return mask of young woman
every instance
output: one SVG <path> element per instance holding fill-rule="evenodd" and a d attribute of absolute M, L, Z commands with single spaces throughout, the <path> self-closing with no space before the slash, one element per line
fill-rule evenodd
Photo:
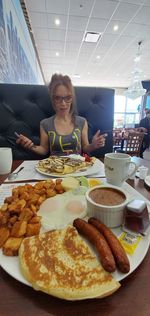
<path fill-rule="evenodd" d="M 16 141 L 16 143 L 21 145 L 25 148 L 34 152 L 38 154 L 45 155 L 49 153 L 52 155 L 65 155 L 69 153 L 89 153 L 94 150 L 105 145 L 105 135 L 100 135 L 100 131 L 97 131 L 93 138 L 91 143 L 89 143 L 88 138 L 88 125 L 86 119 L 82 117 L 75 114 L 75 95 L 73 86 L 69 77 L 58 74 L 54 74 L 51 79 L 49 86 L 50 97 L 52 102 L 53 107 L 55 111 L 55 115 L 51 117 L 45 119 L 41 121 L 40 126 L 40 146 L 35 146 L 32 141 L 28 138 L 21 134 Z"/>

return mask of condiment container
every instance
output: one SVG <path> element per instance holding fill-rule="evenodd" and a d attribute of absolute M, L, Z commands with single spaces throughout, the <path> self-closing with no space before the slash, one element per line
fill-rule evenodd
<path fill-rule="evenodd" d="M 150 224 L 148 210 L 145 201 L 135 199 L 128 204 L 127 204 L 126 208 L 124 212 L 123 226 L 124 230 L 128 229 L 127 230 L 143 234 Z"/>

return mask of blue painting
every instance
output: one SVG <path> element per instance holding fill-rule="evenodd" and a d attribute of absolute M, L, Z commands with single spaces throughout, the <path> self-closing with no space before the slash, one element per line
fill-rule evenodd
<path fill-rule="evenodd" d="M 43 84 L 43 80 L 38 62 L 30 36 L 24 17 L 21 6 L 19 0 L 0 0 L 0 83 L 9 83 L 32 84 Z"/>

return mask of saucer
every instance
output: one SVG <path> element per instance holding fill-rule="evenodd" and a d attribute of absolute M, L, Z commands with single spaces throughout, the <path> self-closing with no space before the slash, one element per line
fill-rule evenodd
<path fill-rule="evenodd" d="M 145 177 L 144 181 L 146 185 L 150 188 L 150 175 L 149 175 Z"/>

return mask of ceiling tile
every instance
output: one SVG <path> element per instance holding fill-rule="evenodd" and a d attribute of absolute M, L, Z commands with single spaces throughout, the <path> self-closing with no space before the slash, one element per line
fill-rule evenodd
<path fill-rule="evenodd" d="M 144 42 L 144 39 L 146 39 L 150 37 L 150 24 L 149 26 L 141 24 L 134 23 L 130 23 L 126 28 L 123 34 L 125 35 L 134 36 L 141 36 L 141 38 Z"/>
<path fill-rule="evenodd" d="M 120 37 L 114 47 L 114 49 L 119 51 L 120 54 L 122 50 L 128 49 L 128 48 L 130 44 L 130 42 L 134 41 L 133 40 L 133 37 L 125 36 L 121 36 L 123 37 Z"/>
<path fill-rule="evenodd" d="M 71 30 L 81 31 L 85 30 L 88 19 L 84 17 L 82 17 L 70 16 L 68 25 L 68 29 Z"/>
<path fill-rule="evenodd" d="M 87 52 L 92 53 L 96 46 L 96 43 L 89 43 L 83 42 L 82 49 L 81 47 L 81 52 L 86 52 L 89 51 Z"/>
<path fill-rule="evenodd" d="M 134 19 L 133 22 L 137 23 L 141 22 L 139 23 L 144 24 L 150 25 L 150 7 L 146 6 L 148 7 L 145 6 L 142 8 L 141 9 L 137 15 Z"/>
<path fill-rule="evenodd" d="M 84 31 L 81 32 L 79 31 L 68 30 L 67 35 L 67 41 L 80 42 L 82 41 L 84 35 Z"/>
<path fill-rule="evenodd" d="M 67 52 L 66 50 L 65 55 L 66 60 L 67 58 L 67 62 L 70 58 L 73 62 L 74 59 L 76 59 L 77 55 L 75 51 Z"/>
<path fill-rule="evenodd" d="M 150 0 L 146 0 L 144 3 L 145 6 L 150 6 Z"/>
<path fill-rule="evenodd" d="M 106 47 L 110 47 L 115 42 L 117 38 L 118 38 L 120 37 L 116 34 L 107 34 L 105 33 L 100 40 L 99 45 Z"/>
<path fill-rule="evenodd" d="M 103 32 L 108 23 L 109 20 L 107 20 L 109 19 L 91 18 L 87 27 L 87 31 L 96 32 L 101 32 L 99 33 Z"/>
<path fill-rule="evenodd" d="M 29 12 L 29 10 L 35 12 L 46 12 L 45 3 L 45 1 L 37 0 L 25 0 L 25 3 L 28 10 Z"/>
<path fill-rule="evenodd" d="M 50 50 L 46 49 L 39 49 L 39 56 L 42 57 L 49 57 L 50 53 Z"/>
<path fill-rule="evenodd" d="M 106 19 L 110 19 L 118 3 L 118 1 L 114 1 L 102 0 L 101 1 L 97 0 L 93 10 L 91 18 L 92 17 Z"/>
<path fill-rule="evenodd" d="M 46 28 L 47 26 L 47 17 L 46 13 L 40 13 L 30 12 L 29 17 L 29 18 L 31 22 L 31 24 L 33 28 L 36 27 L 41 27 Z M 33 30 L 34 32 L 34 29 Z"/>
<path fill-rule="evenodd" d="M 108 26 L 107 25 L 106 33 L 118 34 L 122 33 L 122 32 L 126 25 L 126 23 L 119 20 L 113 20 L 115 19 L 111 20 Z M 116 25 L 118 25 L 118 30 L 116 31 L 113 30 L 113 27 Z"/>
<path fill-rule="evenodd" d="M 143 0 L 122 0 L 122 2 L 125 2 L 133 4 L 138 4 L 139 5 L 144 3 L 145 5 L 145 1 Z M 149 1 L 150 1 L 150 0 L 147 0 Z"/>
<path fill-rule="evenodd" d="M 79 1 L 71 0 L 70 3 L 70 15 L 79 16 L 83 16 L 88 17 L 90 14 L 91 9 L 94 2 L 94 0 L 85 0 Z"/>
<path fill-rule="evenodd" d="M 51 14 L 47 14 L 47 24 L 48 28 L 64 29 L 66 29 L 67 19 L 67 15 L 61 15 Z M 58 18 L 60 19 L 60 24 L 58 27 L 55 23 L 55 19 Z"/>
<path fill-rule="evenodd" d="M 143 42 L 144 49 L 150 50 L 150 40 L 146 40 L 148 41 Z"/>
<path fill-rule="evenodd" d="M 127 22 L 132 18 L 135 13 L 136 15 L 136 13 L 140 6 L 132 4 L 126 3 L 120 3 L 120 4 L 113 17 L 113 19 L 119 20 Z"/>
<path fill-rule="evenodd" d="M 48 32 L 47 28 L 36 28 L 35 26 L 34 31 L 34 36 L 35 40 L 38 39 L 48 40 Z"/>
<path fill-rule="evenodd" d="M 65 39 L 65 30 L 63 30 L 57 29 L 59 30 L 55 29 L 48 29 L 49 36 L 49 40 L 60 41 L 64 41 Z"/>
<path fill-rule="evenodd" d="M 58 57 L 58 59 L 55 55 L 55 52 L 54 51 L 50 51 L 49 57 L 41 57 L 41 60 L 43 64 L 47 63 L 45 64 L 52 64 L 50 63 L 54 64 L 52 63 L 57 64 L 61 64 L 63 59 L 62 57 Z"/>
<path fill-rule="evenodd" d="M 79 43 L 71 42 L 66 42 L 66 51 L 71 52 L 69 51 L 73 51 L 77 52 L 78 51 L 80 46 L 80 41 Z"/>
<path fill-rule="evenodd" d="M 61 14 L 67 14 L 68 9 L 69 5 L 69 0 L 45 0 L 46 2 L 46 8 L 47 12 Z"/>
<path fill-rule="evenodd" d="M 49 41 L 45 40 L 37 40 L 36 42 L 38 50 L 39 49 L 45 49 L 49 50 L 50 46 L 50 45 Z"/>
<path fill-rule="evenodd" d="M 52 50 L 58 50 L 56 51 L 61 50 L 61 52 L 64 48 L 64 42 L 62 41 L 51 41 L 50 46 Z"/>

